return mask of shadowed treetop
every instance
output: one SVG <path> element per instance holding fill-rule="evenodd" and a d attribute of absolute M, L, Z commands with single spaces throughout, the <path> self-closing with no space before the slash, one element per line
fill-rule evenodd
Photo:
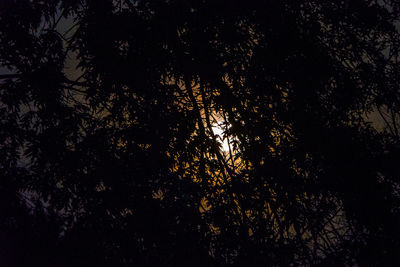
<path fill-rule="evenodd" d="M 399 261 L 400 235 L 399 225 L 400 191 L 398 161 L 400 157 L 400 89 L 399 46 L 400 4 L 393 1 L 348 0 L 344 1 L 310 0 L 305 1 L 139 0 L 26 1 L 4 0 L 0 2 L 0 212 L 0 260 L 9 266 L 195 266 L 379 265 L 392 266 Z"/>

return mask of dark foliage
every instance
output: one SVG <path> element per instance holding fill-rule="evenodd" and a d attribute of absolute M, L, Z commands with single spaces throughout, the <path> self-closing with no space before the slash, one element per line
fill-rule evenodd
<path fill-rule="evenodd" d="M 394 1 L 350 0 L 338 1 L 314 0 L 299 1 L 141 0 L 106 0 L 56 1 L 0 0 L 0 260 L 2 266 L 295 266 L 394 266 L 400 262 L 400 134 L 400 33 L 400 4 Z"/>

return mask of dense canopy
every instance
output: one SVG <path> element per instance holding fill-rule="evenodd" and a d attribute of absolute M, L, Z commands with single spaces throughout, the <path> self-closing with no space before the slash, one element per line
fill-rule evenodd
<path fill-rule="evenodd" d="M 292 1 L 152 0 L 56 0 L 52 1 L 1 0 L 0 9 L 0 262 L 10 266 L 226 266 L 369 265 L 392 266 L 400 260 L 400 72 L 400 3 L 394 1 L 350 0 L 339 1 L 317 0 Z"/>

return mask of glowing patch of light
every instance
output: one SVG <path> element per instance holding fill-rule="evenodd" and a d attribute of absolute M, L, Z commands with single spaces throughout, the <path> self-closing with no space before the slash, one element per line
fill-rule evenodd
<path fill-rule="evenodd" d="M 222 127 L 218 125 L 214 125 L 212 128 L 212 129 L 214 133 L 217 137 L 218 142 L 221 144 L 222 151 L 227 152 L 229 151 L 229 145 L 228 143 L 229 141 L 227 137 L 224 137 L 224 131 Z"/>

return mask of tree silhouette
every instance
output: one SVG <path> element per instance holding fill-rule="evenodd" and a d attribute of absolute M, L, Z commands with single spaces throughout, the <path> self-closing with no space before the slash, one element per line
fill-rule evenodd
<path fill-rule="evenodd" d="M 0 257 L 5 266 L 285 266 L 293 265 L 338 266 L 394 266 L 399 259 L 400 246 L 399 213 L 400 189 L 398 163 L 400 157 L 399 24 L 400 4 L 394 1 L 246 1 L 170 0 L 24 1 L 2 0 L 0 4 L 0 197 Z"/>

